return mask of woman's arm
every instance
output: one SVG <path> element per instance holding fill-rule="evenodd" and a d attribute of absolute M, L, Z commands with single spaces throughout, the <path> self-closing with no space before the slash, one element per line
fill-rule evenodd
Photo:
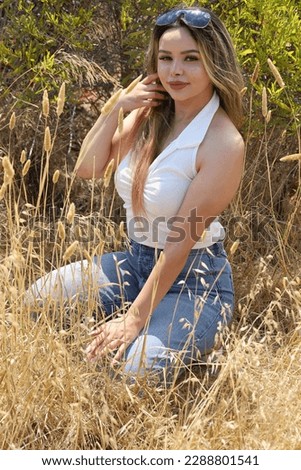
<path fill-rule="evenodd" d="M 133 341 L 150 318 L 153 311 L 166 294 L 183 268 L 190 252 L 196 242 L 201 236 L 212 220 L 216 217 L 226 208 L 233 198 L 238 188 L 241 178 L 243 166 L 244 145 L 242 139 L 237 133 L 229 142 L 222 138 L 211 141 L 205 153 L 206 157 L 202 159 L 201 169 L 191 184 L 176 217 L 174 227 L 175 231 L 170 231 L 168 239 L 162 254 L 153 269 L 147 281 L 128 311 L 122 318 L 106 323 L 95 332 L 95 338 L 87 350 L 88 358 L 92 360 L 96 359 L 98 355 L 103 355 L 109 350 L 117 349 L 116 360 L 121 358 L 127 346 Z M 184 234 L 179 241 L 179 232 Z"/>
<path fill-rule="evenodd" d="M 103 176 L 106 168 L 112 159 L 115 161 L 115 167 L 118 163 L 118 159 L 122 159 L 128 152 L 132 146 L 134 137 L 133 132 L 134 125 L 141 109 L 158 106 L 165 97 L 162 93 L 165 91 L 163 87 L 154 83 L 158 77 L 157 74 L 152 74 L 137 84 L 129 93 L 127 88 L 121 92 L 119 98 L 113 108 L 109 113 L 102 113 L 86 136 L 83 142 L 75 169 L 77 175 L 83 178 L 98 178 Z M 118 122 L 119 112 L 122 107 L 124 115 L 129 114 L 124 120 L 121 133 L 118 129 Z"/>
<path fill-rule="evenodd" d="M 206 147 L 198 150 L 205 155 L 201 159 L 201 168 L 189 187 L 181 206 L 175 218 L 174 229 L 170 231 L 161 257 L 156 264 L 143 288 L 133 303 L 131 308 L 139 311 L 139 316 L 143 326 L 146 322 L 149 316 L 168 291 L 185 264 L 188 256 L 195 243 L 202 237 L 204 231 L 216 217 L 220 215 L 229 204 L 235 195 L 239 186 L 243 172 L 244 146 L 243 140 L 238 132 L 220 139 L 210 140 Z"/>

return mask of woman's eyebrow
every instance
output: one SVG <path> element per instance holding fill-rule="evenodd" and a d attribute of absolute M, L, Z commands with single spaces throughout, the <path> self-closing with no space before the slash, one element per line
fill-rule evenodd
<path fill-rule="evenodd" d="M 199 50 L 191 49 L 192 50 L 187 50 L 179 52 L 182 54 L 193 53 L 198 53 L 198 54 L 200 53 Z M 162 53 L 172 54 L 172 52 L 170 51 L 160 49 L 160 50 L 157 52 Z"/>

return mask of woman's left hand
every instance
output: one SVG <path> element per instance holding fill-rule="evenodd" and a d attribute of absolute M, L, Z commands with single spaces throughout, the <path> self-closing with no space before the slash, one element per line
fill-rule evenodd
<path fill-rule="evenodd" d="M 101 357 L 113 351 L 117 351 L 112 361 L 113 363 L 119 361 L 122 357 L 128 345 L 134 341 L 142 328 L 141 322 L 138 315 L 131 314 L 127 313 L 116 319 L 110 320 L 92 332 L 94 339 L 86 349 L 87 359 L 92 362 L 96 361 Z"/>

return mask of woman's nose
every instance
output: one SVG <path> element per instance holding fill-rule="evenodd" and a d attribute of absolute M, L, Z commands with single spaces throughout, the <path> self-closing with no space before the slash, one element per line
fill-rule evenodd
<path fill-rule="evenodd" d="M 183 71 L 182 65 L 180 61 L 176 60 L 174 60 L 172 64 L 172 71 L 171 69 L 172 75 L 179 76 L 177 75 L 182 75 Z"/>

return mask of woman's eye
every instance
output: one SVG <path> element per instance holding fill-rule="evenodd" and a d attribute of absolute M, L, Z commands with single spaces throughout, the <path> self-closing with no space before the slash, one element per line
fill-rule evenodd
<path fill-rule="evenodd" d="M 197 61 L 198 59 L 198 57 L 194 56 L 189 56 L 184 60 L 189 61 Z"/>
<path fill-rule="evenodd" d="M 160 59 L 158 60 L 164 60 L 162 61 L 171 60 L 171 57 L 169 56 L 162 56 L 158 58 Z"/>

